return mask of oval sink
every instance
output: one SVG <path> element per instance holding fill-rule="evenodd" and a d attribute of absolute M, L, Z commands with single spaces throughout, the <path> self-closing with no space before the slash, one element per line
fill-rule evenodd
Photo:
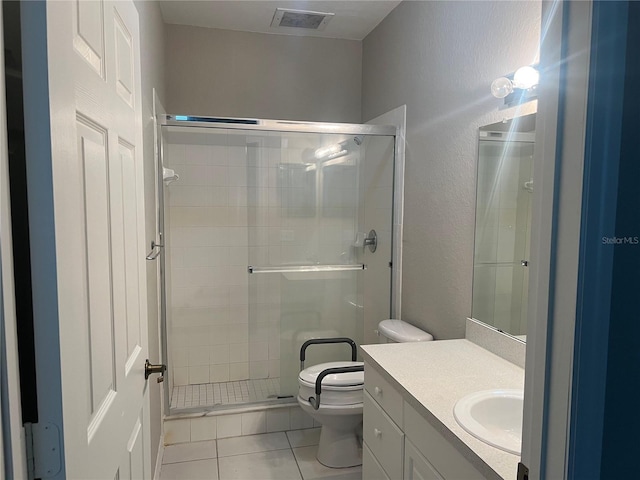
<path fill-rule="evenodd" d="M 513 454 L 520 455 L 521 447 L 523 412 L 523 390 L 496 389 L 472 393 L 458 400 L 454 407 L 454 416 L 459 425 L 471 435 L 488 444 Z"/>

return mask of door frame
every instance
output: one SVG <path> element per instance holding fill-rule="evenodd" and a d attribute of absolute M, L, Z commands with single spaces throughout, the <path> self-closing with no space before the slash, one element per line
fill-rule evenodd
<path fill-rule="evenodd" d="M 2 394 L 0 398 L 0 479 L 9 478 L 27 478 L 25 435 L 22 420 L 17 343 L 17 335 L 13 257 L 11 219 L 8 151 L 5 87 L 4 51 L 3 11 L 0 7 L 0 185 L 0 378 Z"/>
<path fill-rule="evenodd" d="M 541 75 L 534 169 L 534 210 L 532 224 L 530 295 L 531 301 L 528 308 L 528 324 L 522 454 L 522 463 L 530 468 L 529 478 L 567 478 L 568 452 L 572 441 L 570 431 L 574 351 L 580 258 L 577 246 L 580 242 L 588 92 L 591 55 L 591 34 L 592 2 L 572 2 L 544 1 L 542 11 L 542 34 L 540 62 L 544 66 Z"/>

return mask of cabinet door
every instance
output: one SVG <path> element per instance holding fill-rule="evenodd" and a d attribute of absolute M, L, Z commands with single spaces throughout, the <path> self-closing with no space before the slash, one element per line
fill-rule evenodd
<path fill-rule="evenodd" d="M 443 480 L 441 476 L 437 473 L 433 467 L 422 454 L 420 454 L 414 445 L 405 437 L 404 480 Z"/>
<path fill-rule="evenodd" d="M 390 480 L 383 469 L 373 455 L 369 448 L 365 444 L 363 447 L 363 455 L 362 478 L 364 480 Z"/>

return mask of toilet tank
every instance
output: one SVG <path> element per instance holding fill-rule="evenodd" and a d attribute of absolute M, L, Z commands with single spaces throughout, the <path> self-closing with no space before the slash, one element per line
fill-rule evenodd
<path fill-rule="evenodd" d="M 380 322 L 378 328 L 379 343 L 398 343 L 415 342 L 432 341 L 434 336 L 404 321 L 395 319 L 388 319 Z"/>

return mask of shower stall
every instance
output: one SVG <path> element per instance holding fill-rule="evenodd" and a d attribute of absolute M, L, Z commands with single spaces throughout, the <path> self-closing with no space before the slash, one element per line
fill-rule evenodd
<path fill-rule="evenodd" d="M 240 406 L 295 402 L 300 345 L 311 338 L 347 336 L 359 343 L 374 341 L 377 322 L 390 317 L 395 300 L 393 284 L 394 195 L 401 195 L 394 186 L 396 126 L 337 124 L 169 115 L 157 115 L 159 240 L 149 258 L 160 262 L 161 321 L 165 376 L 165 405 L 167 414 L 234 408 Z M 343 345 L 309 349 L 308 365 L 348 357 Z"/>

